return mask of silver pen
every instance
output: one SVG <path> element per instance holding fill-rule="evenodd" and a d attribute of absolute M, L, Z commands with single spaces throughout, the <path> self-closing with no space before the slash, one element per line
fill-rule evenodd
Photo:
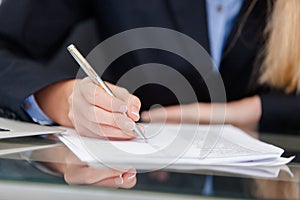
<path fill-rule="evenodd" d="M 103 88 L 110 96 L 115 97 L 116 97 L 113 93 L 105 83 L 99 76 L 91 66 L 88 62 L 77 49 L 72 43 L 71 45 L 69 45 L 67 49 L 80 66 L 92 81 L 97 85 Z M 146 137 L 144 136 L 143 132 L 139 126 L 135 123 L 134 126 L 134 130 L 136 134 L 140 137 L 144 139 L 145 142 L 148 142 Z M 126 116 L 127 116 L 125 112 L 124 114 Z"/>

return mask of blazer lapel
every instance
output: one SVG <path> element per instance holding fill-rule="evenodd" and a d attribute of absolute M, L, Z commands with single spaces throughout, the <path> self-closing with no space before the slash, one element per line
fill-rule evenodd
<path fill-rule="evenodd" d="M 237 17 L 236 18 L 235 22 L 229 35 L 225 44 L 223 55 L 222 54 L 222 59 L 227 56 L 232 49 L 236 42 L 237 42 L 237 38 L 236 38 L 242 21 L 245 15 L 245 14 L 249 8 L 252 2 L 252 0 L 244 0 L 244 2 L 240 11 Z M 243 29 L 246 29 L 250 27 L 244 26 Z"/>
<path fill-rule="evenodd" d="M 198 42 L 205 48 L 207 52 L 211 52 L 210 51 L 208 36 L 207 22 L 206 11 L 206 7 L 205 0 L 167 0 L 167 3 L 171 12 L 171 16 L 173 17 L 174 25 L 177 30 L 191 37 Z"/>

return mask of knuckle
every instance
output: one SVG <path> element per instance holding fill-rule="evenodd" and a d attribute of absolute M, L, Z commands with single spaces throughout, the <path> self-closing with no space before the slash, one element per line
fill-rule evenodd
<path fill-rule="evenodd" d="M 124 128 L 126 122 L 128 121 L 125 116 L 118 114 L 114 113 L 112 116 L 112 120 L 111 123 L 112 121 L 111 125 L 116 127 L 117 128 L 121 129 Z"/>
<path fill-rule="evenodd" d="M 92 93 L 87 93 L 85 92 L 84 96 L 86 100 L 87 101 L 92 104 L 96 103 L 95 102 L 96 96 Z"/>
<path fill-rule="evenodd" d="M 72 105 L 73 101 L 73 95 L 70 95 L 68 98 L 68 104 L 71 105 Z"/>
<path fill-rule="evenodd" d="M 120 87 L 119 87 L 116 89 L 118 94 L 119 92 L 121 95 L 126 97 L 129 96 L 129 93 L 127 89 Z"/>
<path fill-rule="evenodd" d="M 122 88 L 122 92 L 125 94 L 129 95 L 130 94 L 128 90 L 124 88 Z"/>
<path fill-rule="evenodd" d="M 88 77 L 83 78 L 80 82 L 82 84 L 86 84 L 91 82 L 90 78 Z"/>
<path fill-rule="evenodd" d="M 86 78 L 85 78 L 81 80 L 80 79 L 79 83 L 76 88 L 78 89 L 75 89 L 75 91 L 79 90 L 80 91 L 84 91 L 86 87 L 88 79 Z"/>
<path fill-rule="evenodd" d="M 86 100 L 87 101 L 91 103 L 94 103 L 96 96 L 100 94 L 98 93 L 100 93 L 102 92 L 97 90 L 97 86 L 93 85 L 92 85 L 88 87 L 82 87 L 80 91 L 81 91 L 81 95 L 80 96 L 84 97 Z"/>
<path fill-rule="evenodd" d="M 136 106 L 140 107 L 141 106 L 141 102 L 139 98 L 133 95 L 132 95 L 131 99 L 133 100 L 131 100 Z"/>
<path fill-rule="evenodd" d="M 121 101 L 116 97 L 111 97 L 109 100 L 109 104 L 110 108 L 117 108 L 121 103 Z"/>
<path fill-rule="evenodd" d="M 104 97 L 104 91 L 103 90 L 96 87 L 93 92 L 93 96 L 92 94 L 93 98 L 94 99 L 103 99 Z"/>
<path fill-rule="evenodd" d="M 74 119 L 73 112 L 71 111 L 69 111 L 68 113 L 68 117 L 72 122 Z"/>

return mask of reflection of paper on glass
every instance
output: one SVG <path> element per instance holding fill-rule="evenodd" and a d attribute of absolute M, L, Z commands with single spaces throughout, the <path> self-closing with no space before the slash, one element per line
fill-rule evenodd
<path fill-rule="evenodd" d="M 54 141 L 42 138 L 36 137 L 18 137 L 20 138 L 16 138 L 6 139 L 0 140 L 0 156 L 17 153 L 28 151 L 32 151 L 42 149 L 53 147 L 58 145 L 60 144 Z"/>
<path fill-rule="evenodd" d="M 211 165 L 207 165 L 187 166 L 175 165 L 173 166 L 168 166 L 168 169 L 178 171 L 183 170 L 187 170 L 191 171 L 195 170 L 199 171 L 200 170 L 203 172 L 208 171 L 211 175 L 211 172 L 217 172 L 235 174 L 240 175 L 249 176 L 253 178 L 257 177 L 270 178 L 274 178 L 278 177 L 280 172 L 285 172 L 291 177 L 295 176 L 293 174 L 287 165 L 273 166 L 254 166 L 250 167 L 246 166 L 225 166 Z"/>
<path fill-rule="evenodd" d="M 63 131 L 62 130 L 56 127 L 52 127 L 39 125 L 31 123 L 1 118 L 0 119 L 0 139 L 14 138 L 21 137 L 26 137 L 40 135 L 53 134 L 60 133 Z"/>
<path fill-rule="evenodd" d="M 150 130 L 158 130 L 148 140 L 148 144 L 141 140 L 127 141 L 111 141 L 88 138 L 78 136 L 74 130 L 70 129 L 59 138 L 82 160 L 92 166 L 101 165 L 101 162 L 124 165 L 149 167 L 150 168 L 156 165 L 165 164 L 169 166 L 179 166 L 187 169 L 192 168 L 197 169 L 197 166 L 206 165 L 239 166 L 280 166 L 289 162 L 294 158 L 282 158 L 283 149 L 265 143 L 251 137 L 239 129 L 229 125 L 223 126 L 169 125 L 152 124 L 154 125 L 146 125 L 146 135 L 154 132 Z M 216 144 L 210 148 L 205 144 Z M 210 133 L 215 137 L 208 137 Z"/>

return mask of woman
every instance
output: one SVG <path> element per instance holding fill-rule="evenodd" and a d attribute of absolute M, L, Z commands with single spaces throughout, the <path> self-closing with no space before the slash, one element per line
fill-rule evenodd
<path fill-rule="evenodd" d="M 100 36 L 102 40 L 116 34 L 133 28 L 155 26 L 177 30 L 188 35 L 193 38 L 209 51 L 208 38 L 205 1 L 149 1 L 132 0 L 127 4 L 122 1 L 107 0 L 90 2 L 80 0 L 66 1 L 61 0 L 51 1 L 25 1 L 10 0 L 3 3 L 0 8 L 0 62 L 4 69 L 0 75 L 0 107 L 17 113 L 22 120 L 30 121 L 35 119 L 27 112 L 31 107 L 23 100 L 34 95 L 38 104 L 43 111 L 52 121 L 65 126 L 75 127 L 83 136 L 116 138 L 121 139 L 131 139 L 135 137 L 133 131 L 133 122 L 139 120 L 140 100 L 136 97 L 128 93 L 125 89 L 109 85 L 118 98 L 112 98 L 88 79 L 76 80 L 77 64 L 68 60 L 59 64 L 50 62 L 53 57 L 74 26 L 88 17 L 96 17 L 101 32 Z M 183 122 L 198 123 L 209 123 L 212 104 L 222 109 L 226 105 L 227 111 L 225 122 L 240 126 L 253 126 L 261 122 L 269 128 L 273 128 L 274 124 L 281 125 L 283 129 L 291 127 L 290 123 L 299 129 L 298 121 L 300 112 L 289 115 L 289 110 L 299 110 L 297 96 L 293 94 L 289 95 L 282 92 L 275 94 L 271 91 L 256 88 L 256 95 L 250 96 L 253 92 L 241 90 L 246 87 L 253 66 L 253 60 L 259 47 L 260 30 L 264 25 L 265 1 L 240 1 L 244 4 L 236 14 L 235 24 L 244 23 L 242 31 L 234 25 L 226 43 L 233 45 L 225 48 L 226 56 L 221 63 L 220 70 L 225 83 L 230 102 L 226 104 L 195 103 L 181 107 L 190 115 Z M 128 59 L 121 57 L 119 62 L 112 63 L 117 66 L 116 74 L 129 66 L 138 66 L 133 62 L 144 57 L 144 63 L 155 62 L 177 66 L 193 78 L 194 74 L 189 71 L 189 66 L 186 62 L 164 52 L 152 52 L 149 48 L 146 56 L 144 51 L 134 55 L 130 54 Z M 166 107 L 168 121 L 178 122 L 180 118 L 179 106 Z M 151 111 L 152 121 L 161 121 L 161 109 Z M 196 88 L 201 84 L 196 76 L 193 81 Z M 143 114 L 143 121 L 149 121 L 149 112 Z M 153 95 L 143 92 L 144 97 L 157 95 L 157 89 Z M 195 107 L 200 109 L 200 117 L 194 112 Z M 235 80 L 243 72 L 243 79 Z M 165 107 L 175 102 L 164 102 Z M 196 90 L 201 97 L 204 93 L 200 90 Z M 235 41 L 234 33 L 240 33 Z M 114 79 L 105 79 L 114 82 L 118 77 Z M 125 119 L 124 112 L 130 117 Z M 223 122 L 217 119 L 213 123 Z M 18 17 L 12 11 L 18 12 Z M 240 16 L 246 16 L 246 21 Z M 238 95 L 234 91 L 241 91 Z M 143 98 L 143 105 L 147 99 Z M 78 86 L 73 90 L 74 85 Z"/>
<path fill-rule="evenodd" d="M 300 8 L 300 2 L 296 0 L 283 1 L 277 0 L 274 6 L 274 9 L 266 29 L 266 33 L 267 41 L 263 53 L 263 61 L 258 78 L 259 88 L 256 95 L 223 104 L 219 104 L 197 103 L 188 105 L 167 107 L 167 108 L 154 109 L 149 112 L 144 112 L 141 118 L 145 121 L 162 121 L 165 115 L 167 117 L 167 121 L 175 123 L 180 121 L 181 112 L 189 113 L 191 117 L 182 120 L 189 123 L 216 123 L 223 120 L 218 118 L 210 119 L 213 106 L 217 109 L 226 106 L 226 112 L 225 123 L 232 124 L 240 127 L 249 128 L 257 127 L 261 121 L 265 122 L 263 127 L 259 128 L 265 131 L 287 131 L 298 132 L 300 129 L 298 123 L 300 119 L 300 96 L 299 98 L 300 84 L 300 26 L 299 22 L 300 18 L 300 14 L 298 11 Z M 193 111 L 198 108 L 203 114 L 199 115 Z"/>

